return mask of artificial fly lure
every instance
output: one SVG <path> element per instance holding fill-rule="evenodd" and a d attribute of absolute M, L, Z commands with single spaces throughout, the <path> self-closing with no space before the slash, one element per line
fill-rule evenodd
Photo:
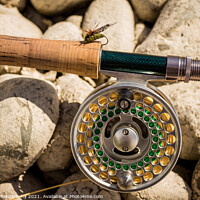
<path fill-rule="evenodd" d="M 108 43 L 108 38 L 103 34 L 100 33 L 104 31 L 111 26 L 116 24 L 118 22 L 116 22 L 112 24 L 107 24 L 99 28 L 96 27 L 100 24 L 98 23 L 93 30 L 87 30 L 89 31 L 83 30 L 88 33 L 85 36 L 84 41 L 88 42 L 89 43 L 101 38 L 105 37 L 107 40 L 107 42 L 103 45 L 106 45 Z"/>

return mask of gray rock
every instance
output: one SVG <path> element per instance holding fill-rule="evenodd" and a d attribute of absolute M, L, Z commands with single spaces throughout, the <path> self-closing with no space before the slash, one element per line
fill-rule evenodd
<path fill-rule="evenodd" d="M 59 121 L 51 141 L 48 147 L 44 153 L 40 158 L 37 163 L 39 167 L 42 171 L 49 171 L 65 169 L 70 165 L 72 158 L 70 143 L 70 131 L 72 122 L 75 115 L 80 105 L 85 99 L 87 96 L 93 89 L 88 83 L 81 79 L 77 75 L 67 74 L 57 79 L 56 83 L 55 83 L 58 90 L 59 97 L 61 102 L 60 109 L 60 116 Z"/>
<path fill-rule="evenodd" d="M 136 48 L 136 52 L 139 53 L 159 55 L 172 55 L 189 56 L 196 57 L 200 58 L 200 51 L 199 47 L 200 45 L 200 41 L 198 31 L 200 27 L 200 11 L 199 13 L 200 7 L 200 1 L 192 0 L 189 1 L 185 0 L 169 0 L 166 4 L 158 18 L 151 32 L 146 40 L 140 45 Z"/>
<path fill-rule="evenodd" d="M 0 3 L 7 6 L 8 7 L 17 7 L 20 11 L 24 10 L 25 6 L 26 6 L 27 0 L 0 0 Z"/>
<path fill-rule="evenodd" d="M 66 20 L 68 22 L 70 22 L 77 26 L 79 29 L 81 27 L 82 19 L 83 21 L 83 16 L 81 15 L 73 15 L 69 16 Z"/>
<path fill-rule="evenodd" d="M 159 14 L 162 8 L 166 2 L 168 0 L 131 0 L 132 5 L 133 5 L 136 12 L 140 19 L 148 22 L 153 23 L 155 21 Z"/>
<path fill-rule="evenodd" d="M 121 198 L 118 192 L 114 192 L 101 188 L 94 183 L 90 181 L 84 182 L 86 181 L 82 182 L 76 183 L 70 185 L 64 186 L 59 188 L 55 195 L 60 195 L 63 197 L 59 198 L 54 198 L 57 200 L 69 200 L 67 199 L 73 200 L 77 199 L 76 195 L 78 195 L 83 196 L 83 198 L 84 200 L 93 199 L 97 199 L 116 200 L 121 200 Z M 82 179 L 86 179 L 86 177 L 80 172 L 75 174 L 74 174 L 66 179 L 64 182 L 65 183 L 72 181 L 80 180 Z M 85 197 L 82 195 L 95 195 L 96 197 L 88 198 L 90 197 L 85 196 Z M 97 197 L 98 195 L 100 195 L 98 199 Z"/>
<path fill-rule="evenodd" d="M 45 1 L 47 0 L 31 0 L 31 2 L 35 9 L 40 13 L 44 15 L 57 15 L 64 12 L 69 13 L 73 12 L 72 11 L 77 9 L 83 6 L 88 4 L 91 0 L 56 0 L 58 1 L 51 0 Z"/>
<path fill-rule="evenodd" d="M 177 113 L 181 125 L 183 141 L 182 139 L 182 147 L 181 151 L 180 158 L 187 160 L 198 160 L 200 156 L 200 128 L 199 130 L 200 124 L 200 115 L 199 111 L 200 107 L 200 83 L 198 82 L 192 82 L 188 83 L 177 83 L 177 84 L 162 86 L 158 88 L 162 91 L 162 92 L 168 96 L 174 106 Z"/>
<path fill-rule="evenodd" d="M 39 38 L 42 36 L 42 33 L 39 28 L 30 21 L 21 15 L 17 8 L 8 8 L 2 5 L 0 5 L 0 35 L 7 35 L 24 37 Z M 20 67 L 9 66 L 5 65 L 0 65 L 0 74 L 9 73 L 19 73 L 21 69 Z"/>
<path fill-rule="evenodd" d="M 51 138 L 57 122 L 59 113 L 59 104 L 57 94 L 55 88 L 50 84 L 44 81 L 20 76 L 14 75 L 2 75 L 0 78 L 0 150 L 0 158 L 1 162 L 0 169 L 0 181 L 4 181 L 20 174 L 31 166 L 39 157 Z"/>
<path fill-rule="evenodd" d="M 81 31 L 78 27 L 70 22 L 69 22 L 63 21 L 65 22 L 60 22 L 56 24 L 55 24 L 51 27 L 49 27 L 47 31 L 44 33 L 43 38 L 46 39 L 63 40 L 67 40 L 78 41 L 82 40 Z"/>
<path fill-rule="evenodd" d="M 192 183 L 191 184 L 193 192 L 193 196 L 192 199 L 195 200 L 200 199 L 200 160 L 199 160 L 194 171 L 192 179 Z"/>
<path fill-rule="evenodd" d="M 118 23 L 113 26 L 109 27 L 108 29 L 103 32 L 103 34 L 105 34 L 109 41 L 107 45 L 103 46 L 103 49 L 107 50 L 122 51 L 129 52 L 133 52 L 134 46 L 134 18 L 133 11 L 130 5 L 127 0 L 96 0 L 91 3 L 84 17 L 82 29 L 85 30 L 93 29 L 95 26 L 95 24 L 100 22 L 99 27 L 107 24 L 111 24 L 116 22 Z M 103 42 L 101 43 L 106 43 L 106 39 L 104 38 L 100 40 Z"/>
<path fill-rule="evenodd" d="M 45 184 L 41 182 L 41 180 L 35 177 L 31 172 L 26 172 L 28 173 L 24 173 L 19 176 L 8 181 L 0 184 L 0 200 L 8 200 L 24 194 L 39 190 L 45 188 Z M 31 195 L 27 197 L 26 198 L 31 200 L 38 199 L 43 199 L 43 195 L 47 195 L 50 193 L 47 191 L 45 192 L 37 193 L 32 196 Z M 17 200 L 20 200 L 25 199 L 25 197 L 21 198 L 17 198 Z"/>
<path fill-rule="evenodd" d="M 153 186 L 143 190 L 131 193 L 126 194 L 122 194 L 122 197 L 127 200 L 141 200 L 145 199 L 150 200 L 189 200 L 191 199 L 191 190 L 189 187 L 180 176 L 173 172 L 170 172 L 165 178 Z"/>

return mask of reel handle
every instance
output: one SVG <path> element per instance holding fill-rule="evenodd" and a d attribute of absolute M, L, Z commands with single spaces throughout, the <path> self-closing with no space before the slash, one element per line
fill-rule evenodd
<path fill-rule="evenodd" d="M 37 68 L 37 69 L 48 70 L 71 73 L 94 78 L 98 78 L 99 64 L 101 48 L 101 43 L 99 42 L 86 43 L 78 41 L 71 41 L 39 39 L 26 38 L 0 35 L 0 65 L 6 65 L 26 67 Z"/>

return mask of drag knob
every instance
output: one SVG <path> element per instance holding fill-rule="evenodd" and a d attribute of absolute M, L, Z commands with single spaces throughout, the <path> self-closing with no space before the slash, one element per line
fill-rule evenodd
<path fill-rule="evenodd" d="M 125 172 L 120 175 L 117 183 L 119 188 L 122 190 L 132 190 L 134 185 L 133 182 L 133 178 L 131 173 L 129 172 Z"/>

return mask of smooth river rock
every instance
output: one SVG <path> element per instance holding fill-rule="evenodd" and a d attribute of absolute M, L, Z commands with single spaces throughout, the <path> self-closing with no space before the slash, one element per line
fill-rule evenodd
<path fill-rule="evenodd" d="M 93 199 L 97 199 L 116 200 L 121 200 L 120 194 L 118 192 L 114 192 L 107 190 L 104 189 L 98 186 L 94 183 L 90 181 L 85 181 L 83 182 L 75 183 L 70 185 L 64 186 L 59 188 L 55 195 L 59 195 L 62 197 L 60 198 L 56 198 L 56 200 L 69 200 L 67 199 L 73 200 L 77 199 L 77 196 L 79 196 L 79 199 L 82 195 L 82 199 L 86 200 Z M 67 178 L 64 182 L 65 183 L 78 180 L 85 179 L 87 178 L 81 173 L 83 172 L 78 172 Z M 87 197 L 88 194 L 91 197 Z"/>
<path fill-rule="evenodd" d="M 48 30 L 44 33 L 43 38 L 45 39 L 62 40 L 67 40 L 78 41 L 82 40 L 81 31 L 77 26 L 70 22 L 69 22 L 63 21 L 65 22 L 60 22 L 55 24 L 47 29 Z"/>
<path fill-rule="evenodd" d="M 18 10 L 17 8 L 8 8 L 2 5 L 0 5 L 0 34 L 3 35 L 19 36 L 21 37 L 40 38 L 42 35 L 42 33 L 40 29 L 34 24 L 30 21 L 24 17 L 22 15 Z"/>
<path fill-rule="evenodd" d="M 164 5 L 167 0 L 132 0 L 129 2 L 131 2 L 136 12 L 140 19 L 148 22 L 153 23 L 155 21 Z"/>
<path fill-rule="evenodd" d="M 88 4 L 91 0 L 56 0 L 31 0 L 31 2 L 35 9 L 40 13 L 44 15 L 50 15 L 48 16 L 55 15 L 56 15 L 64 12 L 69 13 L 73 12 L 72 11 L 77 9 L 83 6 Z"/>
<path fill-rule="evenodd" d="M 1 162 L 0 167 L 0 181 L 5 181 L 18 175 L 29 168 L 39 157 L 44 149 L 45 149 L 52 135 L 59 117 L 59 103 L 56 91 L 52 84 L 41 80 L 14 75 L 2 75 L 0 78 L 0 146 L 0 158 Z"/>
<path fill-rule="evenodd" d="M 83 21 L 83 16 L 81 15 L 73 15 L 69 16 L 66 20 L 68 22 L 70 22 L 77 26 L 79 29 L 81 27 L 82 19 Z"/>
<path fill-rule="evenodd" d="M 99 23 L 98 27 L 100 27 L 107 24 L 111 24 L 116 22 L 116 24 L 110 27 L 102 33 L 108 38 L 108 44 L 102 47 L 104 48 L 102 49 L 109 50 L 118 51 L 133 52 L 134 46 L 134 16 L 133 11 L 128 1 L 126 0 L 94 0 L 90 5 L 88 9 L 85 14 L 83 22 L 83 27 L 82 25 L 83 30 L 89 30 L 89 29 L 93 30 L 95 27 L 95 25 Z M 102 38 L 101 40 L 104 45 L 106 42 L 106 38 Z"/>
<path fill-rule="evenodd" d="M 122 197 L 126 200 L 173 200 L 190 200 L 191 198 L 192 191 L 191 190 L 189 187 L 179 175 L 171 171 L 165 178 L 153 186 L 143 190 L 131 193 L 126 194 L 122 194 Z"/>
<path fill-rule="evenodd" d="M 55 84 L 58 90 L 58 94 L 61 102 L 60 107 L 60 115 L 58 123 L 55 131 L 49 145 L 45 151 L 37 162 L 39 168 L 43 171 L 49 171 L 60 170 L 68 168 L 71 163 L 72 159 L 72 154 L 70 144 L 70 131 L 72 122 L 77 112 L 80 105 L 85 99 L 88 95 L 93 89 L 88 83 L 80 78 L 76 75 L 70 74 L 65 75 L 58 78 Z"/>
<path fill-rule="evenodd" d="M 180 158 L 187 160 L 198 160 L 200 157 L 200 128 L 199 130 L 200 124 L 200 112 L 199 114 L 200 106 L 200 82 L 192 82 L 192 81 L 188 83 L 179 83 L 171 85 L 167 85 L 159 87 L 159 88 L 171 101 L 178 115 L 182 131 L 182 147 L 181 151 Z"/>
<path fill-rule="evenodd" d="M 165 55 L 163 56 L 171 55 L 186 56 L 190 56 L 193 58 L 200 58 L 200 40 L 199 36 L 200 22 L 199 17 L 200 19 L 200 1 L 192 0 L 169 0 L 166 4 L 158 18 L 151 32 L 146 40 L 140 45 L 136 48 L 136 52 L 139 53 L 159 55 Z"/>

